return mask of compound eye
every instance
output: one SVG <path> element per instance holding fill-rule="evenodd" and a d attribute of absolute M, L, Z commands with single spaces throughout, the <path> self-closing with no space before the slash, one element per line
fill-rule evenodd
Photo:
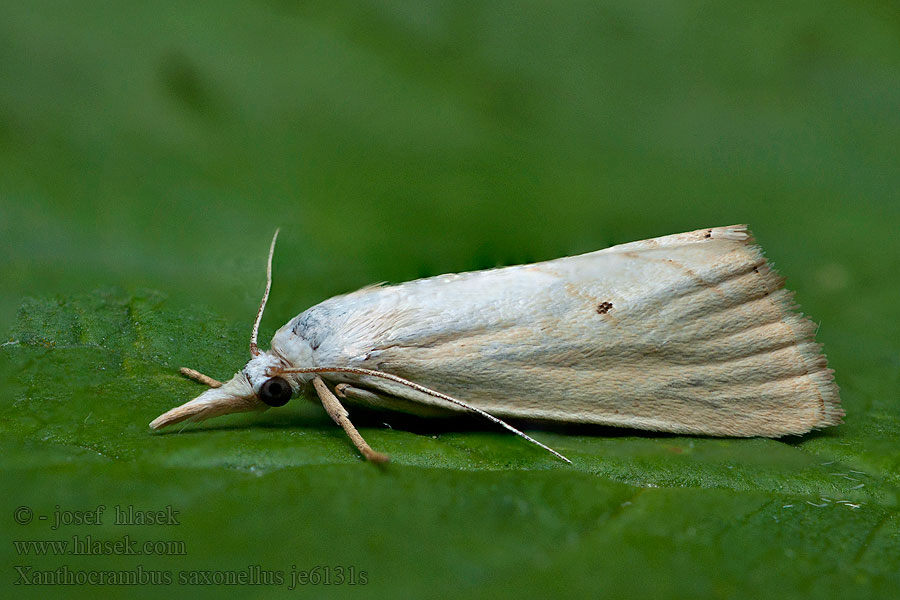
<path fill-rule="evenodd" d="M 288 403 L 292 395 L 292 390 L 290 385 L 285 379 L 278 377 L 272 377 L 263 383 L 258 394 L 260 400 L 270 407 L 279 407 Z"/>

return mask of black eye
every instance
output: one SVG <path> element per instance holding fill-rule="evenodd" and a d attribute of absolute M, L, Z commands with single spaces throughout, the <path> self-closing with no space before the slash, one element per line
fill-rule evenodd
<path fill-rule="evenodd" d="M 279 407 L 285 405 L 291 398 L 292 394 L 292 390 L 287 381 L 279 377 L 272 377 L 263 383 L 258 395 L 261 401 L 272 407 Z"/>

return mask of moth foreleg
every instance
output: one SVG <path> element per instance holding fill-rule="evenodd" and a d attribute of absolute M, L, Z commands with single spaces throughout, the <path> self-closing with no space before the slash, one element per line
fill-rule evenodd
<path fill-rule="evenodd" d="M 333 420 L 344 429 L 350 439 L 368 461 L 382 463 L 389 461 L 388 455 L 375 451 L 369 446 L 349 420 L 349 415 L 338 399 L 331 391 L 320 377 L 316 376 L 312 381 L 318 395 L 326 411 Z"/>
<path fill-rule="evenodd" d="M 179 370 L 182 375 L 204 384 L 212 388 L 217 388 L 223 386 L 222 382 L 208 376 L 190 368 L 182 367 Z"/>

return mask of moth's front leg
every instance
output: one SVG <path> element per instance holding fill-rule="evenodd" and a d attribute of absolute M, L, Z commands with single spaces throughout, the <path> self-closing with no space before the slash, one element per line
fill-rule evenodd
<path fill-rule="evenodd" d="M 182 367 L 179 370 L 182 375 L 204 384 L 212 388 L 222 387 L 223 383 L 215 379 L 190 368 Z"/>
<path fill-rule="evenodd" d="M 315 389 L 326 411 L 336 423 L 343 428 L 354 444 L 368 461 L 378 463 L 387 462 L 391 459 L 388 455 L 375 451 L 368 445 L 350 421 L 348 412 L 340 403 L 338 399 L 319 376 L 315 376 L 312 381 Z"/>

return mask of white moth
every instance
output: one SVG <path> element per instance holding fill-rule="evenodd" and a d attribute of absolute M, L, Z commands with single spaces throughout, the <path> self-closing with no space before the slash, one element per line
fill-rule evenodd
<path fill-rule="evenodd" d="M 268 352 L 257 349 L 257 332 L 271 285 L 271 265 L 277 230 L 269 251 L 266 290 L 252 330 L 249 362 L 224 385 L 189 368 L 181 371 L 211 387 L 199 397 L 156 418 L 149 426 L 156 429 L 183 421 L 280 406 L 312 385 L 328 412 L 368 460 L 383 461 L 388 457 L 371 449 L 354 428 L 338 398 L 354 403 L 428 416 L 476 412 L 566 460 L 563 456 L 517 430 L 499 418 L 610 425 L 699 435 L 780 437 L 841 423 L 842 411 L 837 387 L 819 344 L 814 343 L 815 325 L 797 311 L 781 277 L 772 270 L 744 225 L 705 229 L 625 244 L 590 253 L 540 263 L 433 277 L 390 286 L 373 286 L 326 300 L 295 317 L 275 333 Z"/>

